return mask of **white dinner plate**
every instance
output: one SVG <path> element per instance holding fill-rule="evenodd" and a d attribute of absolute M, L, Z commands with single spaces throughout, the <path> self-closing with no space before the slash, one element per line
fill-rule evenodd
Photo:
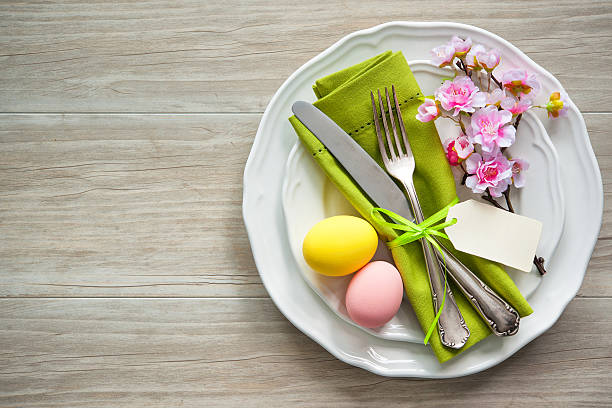
<path fill-rule="evenodd" d="M 338 277 L 329 277 L 317 273 L 305 262 L 301 251 L 303 239 L 312 226 L 325 218 L 337 215 L 359 215 L 326 176 L 300 142 L 296 142 L 287 161 L 282 193 L 282 202 L 290 245 L 300 272 L 312 288 L 338 316 L 351 324 L 355 324 L 348 315 L 345 303 L 346 290 L 353 275 Z M 539 119 L 529 112 L 524 115 L 517 140 L 509 150 L 510 156 L 523 158 L 533 165 L 526 172 L 527 186 L 513 191 L 514 208 L 520 213 L 543 222 L 543 231 L 537 254 L 547 259 L 552 256 L 561 236 L 564 214 L 564 203 L 561 188 L 560 169 L 556 151 Z M 358 327 L 375 336 L 385 339 L 421 343 L 424 336 L 409 302 L 404 301 L 396 316 L 383 326 L 375 329 Z M 424 94 L 432 94 L 444 78 L 452 74 L 425 61 L 410 61 L 409 65 Z M 535 291 L 542 278 L 534 265 L 530 274 L 509 268 L 509 272 L 521 292 L 527 298 Z M 458 128 L 451 120 L 439 118 L 436 122 L 440 139 L 444 140 L 458 132 Z M 460 184 L 462 172 L 457 169 L 455 173 L 457 188 L 462 200 L 473 199 L 485 201 Z M 390 252 L 382 253 L 386 248 L 381 242 L 377 259 L 390 259 Z"/>
<path fill-rule="evenodd" d="M 548 273 L 529 299 L 535 313 L 522 320 L 519 334 L 503 338 L 491 336 L 444 364 L 439 363 L 429 348 L 420 344 L 387 340 L 368 335 L 358 328 L 344 321 L 332 312 L 301 276 L 290 247 L 281 202 L 281 194 L 285 166 L 289 153 L 297 138 L 287 119 L 291 114 L 291 104 L 297 100 L 315 101 L 311 87 L 315 80 L 390 49 L 403 51 L 408 59 L 427 59 L 429 49 L 445 42 L 453 35 L 470 36 L 476 42 L 500 49 L 504 57 L 501 69 L 522 66 L 539 75 L 543 96 L 563 89 L 561 84 L 550 74 L 505 40 L 479 28 L 455 23 L 421 23 L 393 22 L 350 34 L 308 62 L 289 77 L 274 95 L 263 116 L 244 172 L 243 214 L 255 261 L 263 283 L 279 310 L 299 329 L 341 360 L 381 375 L 430 378 L 456 377 L 481 371 L 503 361 L 552 326 L 579 289 L 600 228 L 603 212 L 603 190 L 601 177 L 581 113 L 570 100 L 568 116 L 554 121 L 541 119 L 559 155 L 566 212 L 562 235 L 554 257 L 546 262 Z"/>

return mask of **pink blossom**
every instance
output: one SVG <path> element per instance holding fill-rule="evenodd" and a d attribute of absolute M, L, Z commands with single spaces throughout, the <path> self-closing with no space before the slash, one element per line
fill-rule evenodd
<path fill-rule="evenodd" d="M 507 126 L 512 119 L 512 114 L 504 110 L 498 110 L 496 106 L 491 105 L 478 110 L 472 115 L 470 124 L 466 130 L 469 137 L 472 142 L 480 143 L 484 152 L 490 153 L 496 150 L 497 147 L 508 147 L 514 143 L 516 129 L 512 126 Z"/>
<path fill-rule="evenodd" d="M 567 103 L 568 95 L 564 92 L 555 92 L 552 93 L 546 106 L 545 107 L 548 113 L 548 117 L 556 118 L 567 115 L 568 106 Z"/>
<path fill-rule="evenodd" d="M 454 58 L 455 54 L 455 48 L 450 44 L 445 44 L 447 45 L 442 45 L 435 48 L 431 50 L 432 62 L 440 67 L 446 66 L 451 64 Z"/>
<path fill-rule="evenodd" d="M 453 146 L 449 146 L 444 150 L 446 150 L 446 154 L 448 161 L 451 166 L 455 166 L 459 165 L 460 161 L 460 160 L 457 153 L 452 147 Z M 454 141 L 451 143 L 454 144 Z"/>
<path fill-rule="evenodd" d="M 466 112 L 474 112 L 476 107 L 481 107 L 485 105 L 486 99 L 486 95 L 477 88 L 469 77 L 465 76 L 460 76 L 451 81 L 447 79 L 434 93 L 436 100 L 439 101 L 443 109 L 450 111 L 453 116 L 458 115 L 461 111 Z"/>
<path fill-rule="evenodd" d="M 444 146 L 449 163 L 453 166 L 457 165 L 470 156 L 474 151 L 474 147 L 465 134 L 461 133 L 456 136 L 449 138 L 444 141 Z"/>
<path fill-rule="evenodd" d="M 529 164 L 526 160 L 518 158 L 509 160 L 512 165 L 512 177 L 514 184 L 517 188 L 522 188 L 525 184 L 525 176 L 523 172 L 529 168 Z"/>
<path fill-rule="evenodd" d="M 527 98 L 518 99 L 518 100 L 513 97 L 507 97 L 502 100 L 501 105 L 502 108 L 510 112 L 514 115 L 522 114 L 526 111 L 531 108 L 532 104 L 531 100 Z"/>
<path fill-rule="evenodd" d="M 436 119 L 440 114 L 438 104 L 434 99 L 426 98 L 422 104 L 418 108 L 418 112 L 415 118 L 422 122 L 428 122 Z"/>
<path fill-rule="evenodd" d="M 480 52 L 475 55 L 478 61 L 478 64 L 488 72 L 494 71 L 492 70 L 499 65 L 501 58 L 501 52 L 497 49 L 490 49 L 492 50 Z"/>
<path fill-rule="evenodd" d="M 466 54 L 466 53 L 470 51 L 472 45 L 472 41 L 470 37 L 468 37 L 464 40 L 460 38 L 457 36 L 453 36 L 450 42 L 450 46 L 451 45 L 454 47 L 456 56 L 462 56 Z"/>
<path fill-rule="evenodd" d="M 522 97 L 528 95 L 532 98 L 540 90 L 541 86 L 535 74 L 519 69 L 514 69 L 504 73 L 502 77 L 502 84 L 506 89 L 517 97 Z"/>
<path fill-rule="evenodd" d="M 480 194 L 488 189 L 493 197 L 500 197 L 503 192 L 507 189 L 511 182 L 512 172 L 512 164 L 502 153 L 498 152 L 494 155 L 482 157 L 479 153 L 473 153 L 466 161 L 466 170 L 471 175 L 466 180 L 466 186 L 471 189 L 475 193 Z"/>
<path fill-rule="evenodd" d="M 494 105 L 498 107 L 500 106 L 501 102 L 506 96 L 504 90 L 497 88 L 491 92 L 487 94 L 487 100 L 486 104 L 489 105 Z"/>
<path fill-rule="evenodd" d="M 479 70 L 483 67 L 479 65 L 478 54 L 487 52 L 484 46 L 479 44 L 473 46 L 466 56 L 466 62 L 469 68 L 475 70 Z"/>
<path fill-rule="evenodd" d="M 484 68 L 487 72 L 491 72 L 493 69 L 499 65 L 501 58 L 501 52 L 497 49 L 492 49 L 487 51 L 483 45 L 477 44 L 471 48 L 470 52 L 466 55 L 466 60 L 468 67 L 475 70 L 479 70 Z"/>

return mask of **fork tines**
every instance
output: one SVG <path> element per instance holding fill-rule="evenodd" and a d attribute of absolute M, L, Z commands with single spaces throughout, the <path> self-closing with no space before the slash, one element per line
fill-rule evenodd
<path fill-rule="evenodd" d="M 393 111 L 395 110 L 406 152 L 410 152 L 410 146 L 408 142 L 405 127 L 402 116 L 400 107 L 394 86 L 392 84 L 393 105 L 387 88 L 385 86 L 385 93 L 387 104 L 387 110 L 385 107 L 380 90 L 377 90 L 380 115 L 377 113 L 377 109 L 374 95 L 371 91 L 371 97 L 374 123 L 380 150 L 383 160 L 386 163 L 389 159 L 394 160 L 401 156 L 405 155 L 404 151 L 397 133 Z M 382 119 L 385 134 L 389 152 L 388 156 L 383 138 L 378 118 Z M 389 119 L 393 133 L 396 149 L 394 149 L 393 143 L 387 122 L 387 114 L 389 115 Z"/>

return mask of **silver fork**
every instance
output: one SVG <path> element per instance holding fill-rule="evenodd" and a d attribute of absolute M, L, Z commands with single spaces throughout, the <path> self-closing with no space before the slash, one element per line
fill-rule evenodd
<path fill-rule="evenodd" d="M 427 263 L 435 310 L 438 311 L 437 297 L 442 291 L 442 273 L 441 266 L 445 264 L 447 270 L 460 289 L 467 297 L 495 335 L 500 336 L 511 336 L 518 332 L 520 320 L 519 313 L 477 277 L 450 252 L 446 247 L 436 240 L 440 246 L 443 254 L 435 252 L 438 262 L 431 261 L 432 248 L 426 241 L 422 240 L 425 257 Z M 394 86 L 392 90 L 397 117 L 405 148 L 404 152 L 397 134 L 388 91 L 385 87 L 389 117 L 393 131 L 397 153 L 395 153 L 386 120 L 384 105 L 379 90 L 378 97 L 383 124 L 391 157 L 387 156 L 385 145 L 381 133 L 374 96 L 371 92 L 374 121 L 380 149 L 384 164 L 390 174 L 402 182 L 408 194 L 417 223 L 423 222 L 423 216 L 413 183 L 412 178 L 415 167 L 414 157 L 408 142 L 400 108 Z M 451 301 L 451 306 L 444 308 L 439 320 L 444 316 L 445 320 L 439 323 L 438 327 L 442 338 L 448 336 L 449 342 L 470 334 L 462 317 L 459 313 L 449 288 L 446 295 Z M 445 323 L 455 329 L 451 338 Z M 429 265 L 433 265 L 433 269 L 429 270 Z M 437 275 L 438 279 L 431 279 Z M 433 275 L 432 270 L 437 274 Z"/>
<path fill-rule="evenodd" d="M 415 160 L 408 142 L 394 86 L 392 88 L 397 116 L 404 143 L 404 150 L 397 133 L 391 102 L 387 87 L 385 91 L 390 121 L 395 141 L 396 151 L 388 128 L 384 104 L 379 89 L 378 94 L 379 106 L 388 146 L 389 156 L 381 132 L 374 96 L 371 92 L 374 122 L 383 162 L 388 172 L 402 183 L 408 195 L 417 224 L 423 222 L 424 218 L 415 189 L 413 182 L 413 175 L 415 168 Z M 464 346 L 470 336 L 470 332 L 457 306 L 451 291 L 447 284 L 446 291 L 446 300 L 438 321 L 438 330 L 442 344 L 448 347 L 458 349 Z M 435 313 L 438 313 L 444 290 L 445 279 L 439 262 L 430 243 L 425 239 L 420 239 L 427 268 Z"/>

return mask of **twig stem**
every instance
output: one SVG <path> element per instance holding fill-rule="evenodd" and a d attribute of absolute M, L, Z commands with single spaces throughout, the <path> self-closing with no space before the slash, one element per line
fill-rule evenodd
<path fill-rule="evenodd" d="M 468 77 L 470 76 L 470 74 L 467 69 L 467 67 L 464 62 L 463 60 L 459 59 L 456 64 L 459 68 L 463 70 Z"/>
<path fill-rule="evenodd" d="M 520 114 L 516 117 L 516 120 L 514 124 L 515 129 L 517 129 L 522 118 L 522 113 Z"/>
<path fill-rule="evenodd" d="M 464 173 L 464 174 L 461 181 L 461 185 L 465 185 L 465 183 L 469 175 L 466 169 L 465 168 L 463 163 L 460 163 L 460 166 Z"/>
<path fill-rule="evenodd" d="M 508 207 L 508 211 L 512 213 L 515 213 L 514 209 L 510 200 L 510 187 L 508 187 L 504 193 L 503 193 Z"/>
<path fill-rule="evenodd" d="M 547 272 L 544 266 L 544 258 L 536 256 L 535 254 L 533 262 L 541 275 L 545 275 Z"/>
<path fill-rule="evenodd" d="M 495 199 L 490 193 L 487 188 L 486 193 L 486 195 L 483 195 L 482 198 L 495 206 L 500 209 L 508 211 L 507 210 L 506 208 L 505 208 L 495 200 Z"/>
<path fill-rule="evenodd" d="M 497 84 L 500 89 L 503 89 L 503 86 L 501 82 L 497 80 L 495 76 L 491 73 L 491 79 Z"/>
<path fill-rule="evenodd" d="M 465 125 L 463 123 L 461 117 L 462 119 L 461 113 L 459 116 L 458 124 L 459 123 L 461 130 L 462 128 L 463 133 L 466 133 Z"/>

